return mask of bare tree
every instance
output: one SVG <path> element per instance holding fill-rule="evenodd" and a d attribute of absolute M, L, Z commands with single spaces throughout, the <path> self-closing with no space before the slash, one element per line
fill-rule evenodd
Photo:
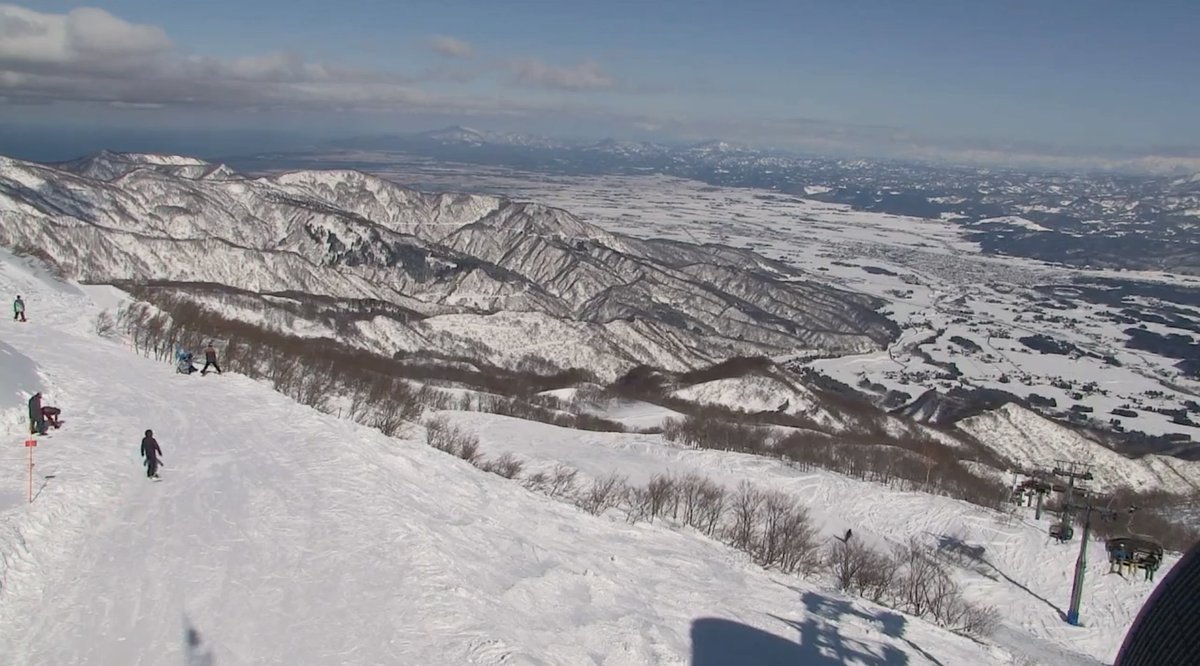
<path fill-rule="evenodd" d="M 104 310 L 97 315 L 94 328 L 96 334 L 101 337 L 111 337 L 117 332 L 117 323 L 113 316 L 108 310 Z"/>
<path fill-rule="evenodd" d="M 697 506 L 694 512 L 694 518 L 692 526 L 709 536 L 713 536 L 717 530 L 724 512 L 726 493 L 725 488 L 705 478 L 698 491 Z"/>
<path fill-rule="evenodd" d="M 726 541 L 733 547 L 746 552 L 752 552 L 753 545 L 757 540 L 759 516 L 764 500 L 763 494 L 748 482 L 743 481 L 729 499 L 729 507 L 731 514 L 730 523 L 725 531 Z"/>
<path fill-rule="evenodd" d="M 677 491 L 677 486 L 675 482 L 670 476 L 658 474 L 652 477 L 646 488 L 649 518 L 651 521 L 664 513 L 672 501 Z"/>
<path fill-rule="evenodd" d="M 427 444 L 435 448 L 453 455 L 457 455 L 457 444 L 452 429 L 453 427 L 445 417 L 435 417 L 426 421 L 425 424 L 427 435 Z"/>
<path fill-rule="evenodd" d="M 618 505 L 623 500 L 626 487 L 625 478 L 615 474 L 611 474 L 606 476 L 595 479 L 590 487 L 583 491 L 576 499 L 576 504 L 581 508 L 594 515 L 600 515 L 605 511 Z"/>
<path fill-rule="evenodd" d="M 838 539 L 831 542 L 826 549 L 825 562 L 827 570 L 833 577 L 839 589 L 849 593 L 859 593 L 867 569 L 879 561 L 861 539 L 854 539 L 842 540 Z"/>
<path fill-rule="evenodd" d="M 816 531 L 812 526 L 807 510 L 782 492 L 773 491 L 767 493 L 761 514 L 763 524 L 755 550 L 758 561 L 765 566 L 777 566 L 786 573 L 815 568 Z"/>
<path fill-rule="evenodd" d="M 479 449 L 480 445 L 478 439 L 475 435 L 467 433 L 460 433 L 461 435 L 458 441 L 457 452 L 458 457 L 470 463 L 475 464 L 483 456 Z"/>
<path fill-rule="evenodd" d="M 549 482 L 549 475 L 545 472 L 539 471 L 526 476 L 522 483 L 524 487 L 531 491 L 548 494 Z"/>
<path fill-rule="evenodd" d="M 574 493 L 578 471 L 562 464 L 558 464 L 549 477 L 548 483 L 547 494 L 551 497 L 557 498 L 570 496 Z"/>
<path fill-rule="evenodd" d="M 523 463 L 510 453 L 507 452 L 494 459 L 490 460 L 484 460 L 478 463 L 479 468 L 495 474 L 507 479 L 512 479 L 517 477 L 523 468 Z"/>

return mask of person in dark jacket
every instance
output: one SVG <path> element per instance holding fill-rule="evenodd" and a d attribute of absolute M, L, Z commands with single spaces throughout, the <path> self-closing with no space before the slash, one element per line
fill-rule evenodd
<path fill-rule="evenodd" d="M 201 372 L 202 376 L 206 374 L 210 366 L 214 368 L 218 374 L 221 374 L 221 369 L 217 362 L 217 352 L 211 341 L 210 341 L 204 351 L 205 355 L 205 364 Z"/>
<path fill-rule="evenodd" d="M 153 435 L 152 430 L 147 429 L 141 444 L 141 454 L 145 459 L 144 463 L 147 468 L 147 478 L 159 478 L 157 471 L 161 461 L 159 457 L 162 453 L 159 445 Z"/>
<path fill-rule="evenodd" d="M 30 433 L 45 435 L 47 431 L 47 426 L 43 415 L 42 406 L 42 396 L 41 392 L 36 392 L 30 399 L 28 403 L 30 424 Z"/>
<path fill-rule="evenodd" d="M 58 418 L 62 411 L 61 409 L 50 405 L 42 406 L 41 412 L 48 428 L 51 427 L 57 429 L 61 428 L 62 424 L 61 420 Z"/>

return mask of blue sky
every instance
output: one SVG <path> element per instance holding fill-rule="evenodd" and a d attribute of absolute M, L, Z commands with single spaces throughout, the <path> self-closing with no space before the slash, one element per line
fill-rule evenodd
<path fill-rule="evenodd" d="M 325 135 L 425 129 L 455 123 L 556 135 L 694 139 L 715 137 L 820 152 L 926 157 L 1051 155 L 1077 157 L 1200 156 L 1200 37 L 1200 1 L 929 1 L 609 0 L 603 2 L 328 0 L 193 1 L 127 0 L 88 3 L 42 0 L 0 9 L 0 90 L 9 119 L 48 126 L 86 124 L 127 128 L 278 129 Z"/>

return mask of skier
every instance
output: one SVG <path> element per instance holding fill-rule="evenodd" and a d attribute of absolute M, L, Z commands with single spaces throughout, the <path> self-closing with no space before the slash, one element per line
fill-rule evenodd
<path fill-rule="evenodd" d="M 18 295 L 13 303 L 14 321 L 26 322 L 25 311 L 25 304 L 20 295 Z"/>
<path fill-rule="evenodd" d="M 853 534 L 851 528 L 848 528 L 845 533 L 843 541 L 848 542 L 851 538 Z"/>
<path fill-rule="evenodd" d="M 30 398 L 28 403 L 30 424 L 30 434 L 36 434 L 45 435 L 47 431 L 47 427 L 42 408 L 42 396 L 41 392 L 37 392 Z"/>
<path fill-rule="evenodd" d="M 202 375 L 206 375 L 209 368 L 211 366 L 215 368 L 217 373 L 221 375 L 221 369 L 217 361 L 217 352 L 211 341 L 210 341 L 205 349 L 205 364 L 201 372 Z"/>
<path fill-rule="evenodd" d="M 147 468 L 147 478 L 159 479 L 157 471 L 161 461 L 159 458 L 162 452 L 156 440 L 153 436 L 152 430 L 147 429 L 141 444 L 141 454 L 145 459 L 144 463 Z"/>

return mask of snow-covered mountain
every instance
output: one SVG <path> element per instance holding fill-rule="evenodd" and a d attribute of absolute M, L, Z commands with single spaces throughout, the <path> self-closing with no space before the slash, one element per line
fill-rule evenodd
<path fill-rule="evenodd" d="M 451 126 L 446 128 L 418 133 L 412 137 L 418 140 L 448 146 L 458 146 L 481 147 L 486 145 L 548 149 L 558 149 L 567 146 L 563 142 L 548 138 L 520 133 L 485 131 L 463 126 Z"/>
<path fill-rule="evenodd" d="M 957 429 L 968 434 L 1019 470 L 1044 470 L 1059 459 L 1088 464 L 1095 479 L 1092 485 L 1099 491 L 1110 491 L 1121 486 L 1141 490 L 1159 490 L 1187 494 L 1200 490 L 1200 462 L 1184 460 L 1175 457 L 1151 454 L 1136 459 L 1120 455 L 1079 431 L 1053 422 L 1013 403 L 957 422 Z"/>
<path fill-rule="evenodd" d="M 413 316 L 362 315 L 343 338 L 383 354 L 439 348 L 448 335 L 457 339 L 455 353 L 473 348 L 499 363 L 531 357 L 555 367 L 578 366 L 609 378 L 640 362 L 681 370 L 739 354 L 774 355 L 802 350 L 836 355 L 876 349 L 891 337 L 894 326 L 875 311 L 879 300 L 826 285 L 804 272 L 745 250 L 664 240 L 643 240 L 604 231 L 563 210 L 491 196 L 418 192 L 357 171 L 299 171 L 266 178 L 245 178 L 222 166 L 184 157 L 102 153 L 54 167 L 0 158 L 0 245 L 36 248 L 69 273 L 87 282 L 152 282 L 220 285 L 249 294 L 381 303 L 402 307 Z M 263 298 L 258 306 L 264 314 L 276 307 Z"/>

